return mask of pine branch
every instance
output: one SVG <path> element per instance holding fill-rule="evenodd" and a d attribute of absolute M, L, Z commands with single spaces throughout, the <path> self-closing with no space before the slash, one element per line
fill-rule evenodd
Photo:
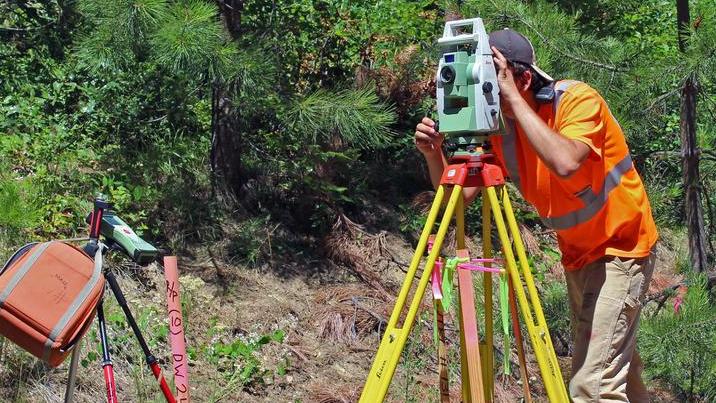
<path fill-rule="evenodd" d="M 561 55 L 568 58 L 581 63 L 588 64 L 595 67 L 615 72 L 623 73 L 628 71 L 627 69 L 618 67 L 611 65 L 586 59 L 578 56 L 573 55 L 564 51 L 558 46 L 553 43 L 540 31 L 535 26 L 525 19 L 517 15 L 504 14 L 504 17 L 516 20 L 525 25 L 537 35 L 538 35 L 542 42 Z M 491 1 L 494 7 L 498 9 L 498 5 L 493 1 Z"/>
<path fill-rule="evenodd" d="M 700 69 L 704 61 L 716 55 L 716 50 L 712 50 L 706 57 L 700 59 L 700 62 L 696 63 L 692 68 L 677 81 L 678 85 L 670 91 L 663 94 L 658 97 L 646 108 L 641 111 L 644 113 L 649 112 L 660 102 L 671 96 L 679 94 L 682 89 L 684 83 L 689 77 Z M 670 73 L 675 72 L 679 66 L 678 66 L 665 70 Z M 698 90 L 699 95 L 709 94 L 699 87 Z M 708 102 L 714 102 L 707 95 L 702 98 Z"/>
<path fill-rule="evenodd" d="M 579 62 L 591 65 L 595 67 L 600 68 L 614 72 L 618 72 L 623 73 L 629 71 L 624 68 L 619 68 L 615 66 L 602 63 L 582 58 L 565 52 L 559 47 L 555 45 L 544 35 L 531 24 L 525 20 L 520 17 L 513 17 L 521 22 L 529 28 L 539 36 L 543 43 L 547 45 L 559 54 L 566 57 Z"/>
<path fill-rule="evenodd" d="M 654 158 L 660 160 L 664 160 L 674 158 L 682 159 L 681 152 L 674 150 L 652 150 L 639 155 L 638 158 L 645 160 L 650 158 Z"/>
<path fill-rule="evenodd" d="M 675 150 L 652 150 L 639 155 L 638 157 L 641 159 L 645 159 L 654 158 L 663 160 L 666 159 L 673 158 L 681 160 L 684 158 L 681 151 Z M 712 150 L 705 149 L 699 148 L 697 151 L 701 160 L 704 160 L 716 162 L 716 151 Z"/>
<path fill-rule="evenodd" d="M 702 176 L 701 183 L 701 187 L 703 191 L 705 196 L 704 198 L 706 203 L 709 225 L 710 233 L 712 234 L 716 233 L 714 227 L 716 226 L 716 222 L 714 222 L 714 207 L 710 197 L 707 196 L 711 194 L 707 187 L 707 183 Z M 708 236 L 705 241 L 706 241 L 710 251 L 711 255 L 716 255 L 716 251 L 714 249 L 714 245 L 712 241 L 710 236 Z"/>
<path fill-rule="evenodd" d="M 671 96 L 675 95 L 676 94 L 681 90 L 681 86 L 678 87 L 658 97 L 646 108 L 641 113 L 645 113 L 650 111 L 660 102 Z"/>
<path fill-rule="evenodd" d="M 367 89 L 333 92 L 324 90 L 320 90 L 301 99 L 296 101 L 284 118 L 286 125 L 313 136 L 314 142 L 320 138 L 325 141 L 331 141 L 334 134 L 338 135 L 344 141 L 364 149 L 377 147 L 388 143 L 392 133 L 388 127 L 396 120 L 393 108 L 381 102 L 375 94 L 373 89 Z"/>

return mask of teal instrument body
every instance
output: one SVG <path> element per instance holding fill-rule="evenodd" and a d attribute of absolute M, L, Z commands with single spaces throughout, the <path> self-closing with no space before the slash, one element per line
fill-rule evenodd
<path fill-rule="evenodd" d="M 113 240 L 121 246 L 134 261 L 140 264 L 146 264 L 155 260 L 158 255 L 158 250 L 140 237 L 120 218 L 111 211 L 105 211 L 103 215 L 100 230 L 102 235 L 109 239 Z"/>
<path fill-rule="evenodd" d="M 437 42 L 442 51 L 436 77 L 436 93 L 439 124 L 439 129 L 448 139 L 461 143 L 470 142 L 469 137 L 492 134 L 498 131 L 500 127 L 499 91 L 493 57 L 489 44 L 489 37 L 486 32 L 481 18 L 446 22 L 443 35 Z"/>

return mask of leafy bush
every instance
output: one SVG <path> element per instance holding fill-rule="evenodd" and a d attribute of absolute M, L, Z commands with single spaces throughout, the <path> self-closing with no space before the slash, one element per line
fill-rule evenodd
<path fill-rule="evenodd" d="M 263 346 L 273 342 L 282 343 L 285 337 L 285 332 L 281 330 L 277 330 L 269 334 L 262 335 L 254 339 L 248 340 L 237 339 L 231 343 L 218 343 L 209 347 L 208 352 L 208 361 L 217 366 L 219 370 L 225 372 L 226 379 L 231 382 L 237 381 L 243 386 L 265 382 L 264 378 L 273 372 L 263 366 L 257 355 Z M 285 368 L 279 367 L 277 372 L 283 372 Z"/>
<path fill-rule="evenodd" d="M 38 207 L 30 180 L 15 179 L 9 175 L 3 174 L 2 167 L 0 167 L 0 207 L 0 253 L 6 247 L 16 246 L 25 242 L 25 239 L 18 239 L 28 236 L 30 232 L 38 223 L 41 217 L 40 211 Z"/>

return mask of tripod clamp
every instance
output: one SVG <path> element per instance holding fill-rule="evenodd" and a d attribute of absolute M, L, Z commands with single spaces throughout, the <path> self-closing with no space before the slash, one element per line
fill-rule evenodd
<path fill-rule="evenodd" d="M 99 240 L 101 232 L 101 228 L 102 218 L 106 210 L 112 209 L 112 204 L 106 201 L 102 194 L 98 194 L 94 201 L 94 207 L 92 212 L 88 215 L 87 220 L 90 226 L 89 235 L 89 243 L 84 246 L 83 249 L 87 255 L 91 257 L 95 256 L 97 249 L 101 247 L 106 247 L 106 245 L 102 244 Z"/>
<path fill-rule="evenodd" d="M 448 166 L 444 169 L 440 183 L 444 185 L 459 185 L 463 187 L 488 187 L 504 185 L 505 181 L 503 170 L 493 153 L 479 151 L 473 152 L 457 153 L 450 157 Z"/>

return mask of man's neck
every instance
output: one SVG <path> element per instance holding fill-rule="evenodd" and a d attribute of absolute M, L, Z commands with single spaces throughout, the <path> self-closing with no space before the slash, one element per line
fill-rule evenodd
<path fill-rule="evenodd" d="M 530 92 L 526 94 L 523 94 L 523 98 L 527 103 L 533 111 L 538 112 L 540 105 L 537 101 L 534 95 L 534 93 Z"/>

